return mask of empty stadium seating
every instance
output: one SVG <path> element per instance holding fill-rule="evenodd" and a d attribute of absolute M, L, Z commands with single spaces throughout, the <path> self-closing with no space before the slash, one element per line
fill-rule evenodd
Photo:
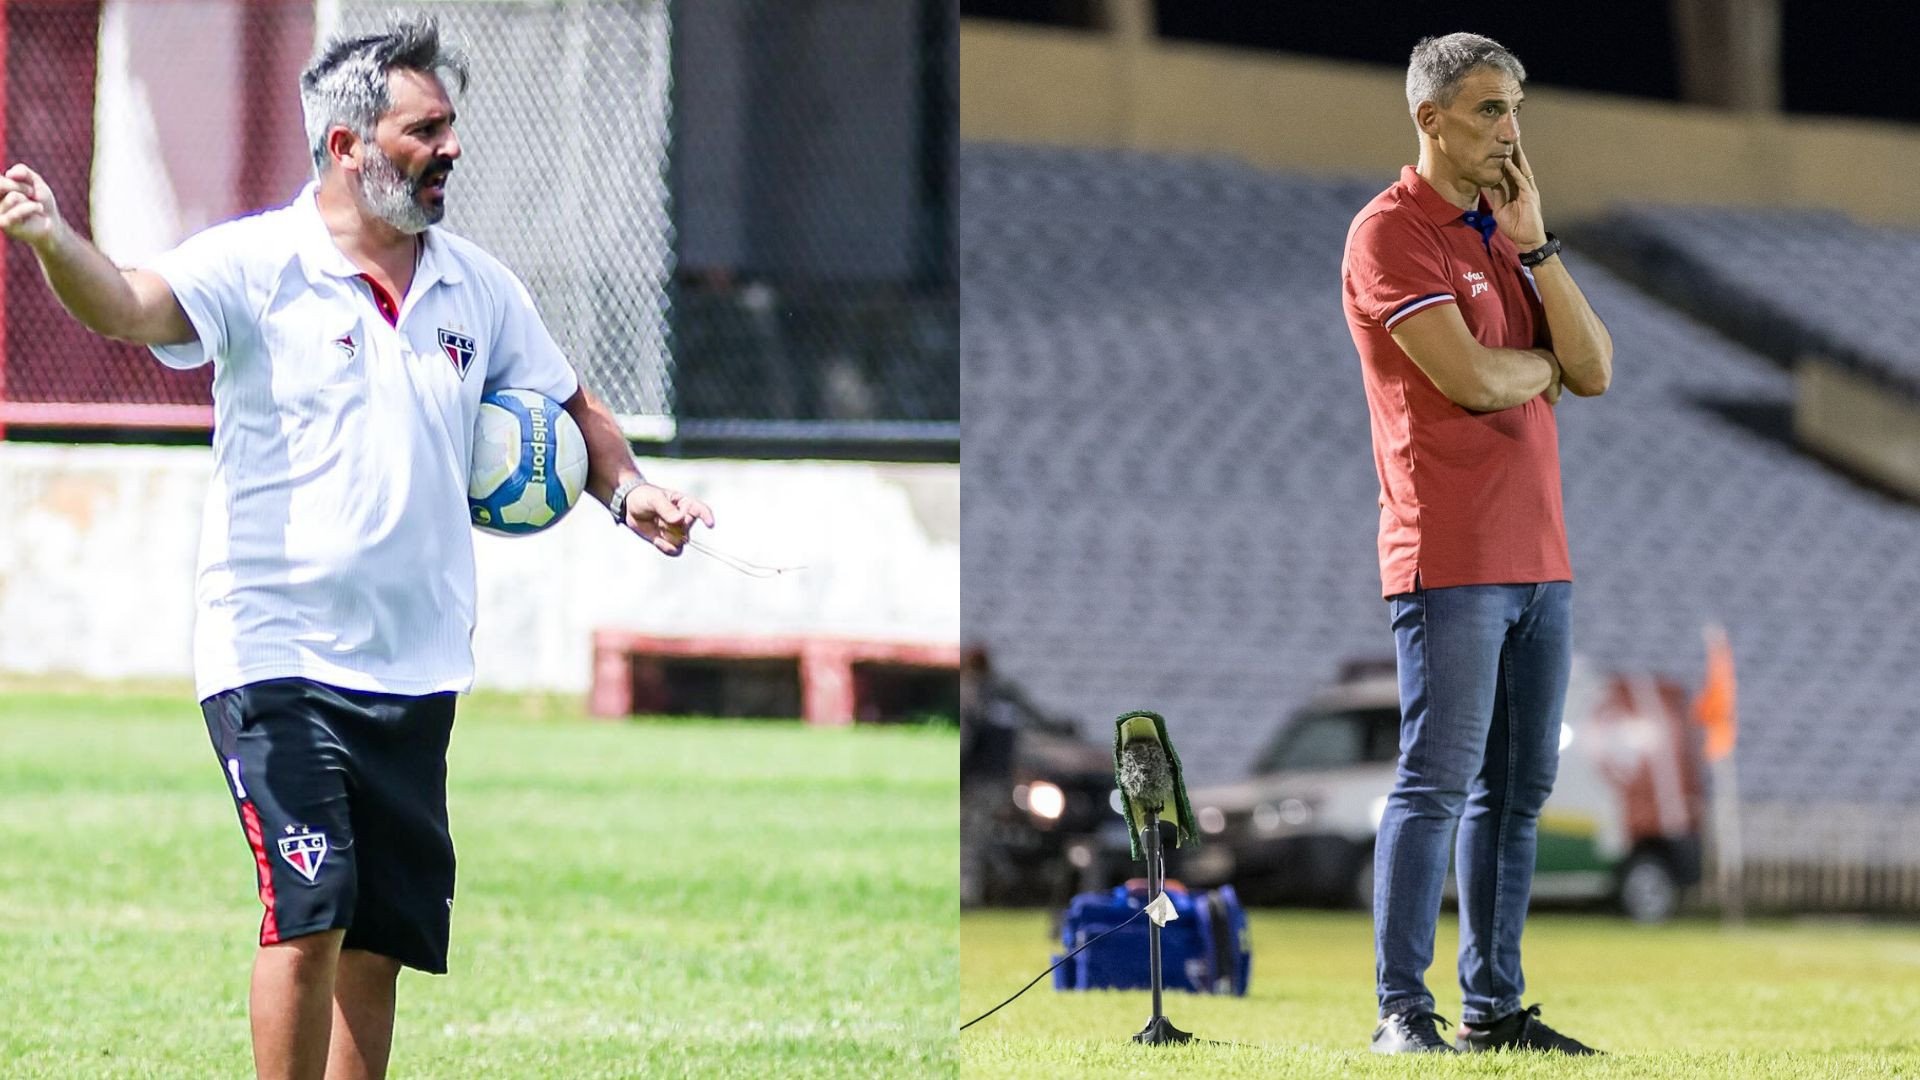
<path fill-rule="evenodd" d="M 1686 206 L 1621 206 L 1582 233 L 1636 278 L 1762 353 L 1785 362 L 1813 352 L 1873 377 L 1878 383 L 1911 397 L 1920 397 L 1920 308 L 1913 301 L 1913 283 L 1920 279 L 1920 231 L 1868 226 L 1833 212 L 1763 210 Z"/>

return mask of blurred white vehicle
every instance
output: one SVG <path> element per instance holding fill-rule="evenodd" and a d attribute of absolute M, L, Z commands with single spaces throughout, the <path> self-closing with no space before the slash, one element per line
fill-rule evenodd
<path fill-rule="evenodd" d="M 1244 781 L 1190 792 L 1204 844 L 1181 852 L 1172 872 L 1193 886 L 1231 882 L 1251 903 L 1308 902 L 1371 906 L 1374 838 L 1393 782 L 1399 735 L 1398 694 L 1391 660 L 1381 664 L 1351 665 L 1343 678 L 1282 723 Z M 1674 914 L 1683 888 L 1700 880 L 1705 793 L 1697 729 L 1688 722 L 1685 691 L 1671 681 L 1596 672 L 1576 661 L 1565 711 L 1558 780 L 1541 816 L 1535 901 L 1612 901 L 1636 921 L 1661 921 Z"/>

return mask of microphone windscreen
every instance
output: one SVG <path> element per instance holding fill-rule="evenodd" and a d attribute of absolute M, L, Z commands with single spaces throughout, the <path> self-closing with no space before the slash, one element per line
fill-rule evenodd
<path fill-rule="evenodd" d="M 1137 739 L 1126 743 L 1122 748 L 1117 776 L 1122 790 L 1141 811 L 1160 814 L 1173 799 L 1172 770 L 1165 749 L 1154 739 Z"/>

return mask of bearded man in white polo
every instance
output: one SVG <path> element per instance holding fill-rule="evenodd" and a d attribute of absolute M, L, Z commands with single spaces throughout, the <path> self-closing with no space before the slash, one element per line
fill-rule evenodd
<path fill-rule="evenodd" d="M 663 554 L 679 555 L 693 523 L 714 524 L 703 501 L 645 481 L 609 409 L 579 382 L 514 273 L 474 244 L 435 227 L 461 150 L 448 82 L 464 89 L 468 68 L 427 17 L 327 43 L 300 78 L 315 180 L 287 207 L 212 227 L 139 269 L 119 269 L 61 218 L 54 192 L 30 167 L 15 163 L 0 180 L 0 231 L 29 245 L 66 310 L 96 333 L 147 345 L 169 367 L 214 366 L 214 465 L 202 534 L 195 641 L 196 690 L 249 846 L 264 912 L 249 997 L 255 1064 L 260 1077 L 382 1077 L 387 1069 L 399 968 L 445 972 L 455 876 L 443 783 L 456 694 L 472 686 L 475 573 L 465 488 L 479 398 L 494 388 L 529 388 L 565 403 L 589 445 L 588 491 Z"/>

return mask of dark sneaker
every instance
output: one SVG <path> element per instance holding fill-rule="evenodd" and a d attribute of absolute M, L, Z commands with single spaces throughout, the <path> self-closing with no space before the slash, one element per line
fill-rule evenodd
<path fill-rule="evenodd" d="M 1594 1055 L 1600 1052 L 1554 1030 L 1538 1019 L 1541 1007 L 1537 1004 L 1482 1026 L 1462 1024 L 1455 1039 L 1458 1050 L 1465 1052 L 1504 1050 L 1555 1051 L 1572 1055 Z"/>
<path fill-rule="evenodd" d="M 1436 1024 L 1452 1026 L 1446 1019 L 1429 1010 L 1409 1010 L 1389 1014 L 1381 1018 L 1371 1039 L 1371 1050 L 1376 1053 L 1388 1054 L 1416 1052 L 1456 1052 L 1455 1047 L 1447 1042 L 1437 1031 Z"/>

